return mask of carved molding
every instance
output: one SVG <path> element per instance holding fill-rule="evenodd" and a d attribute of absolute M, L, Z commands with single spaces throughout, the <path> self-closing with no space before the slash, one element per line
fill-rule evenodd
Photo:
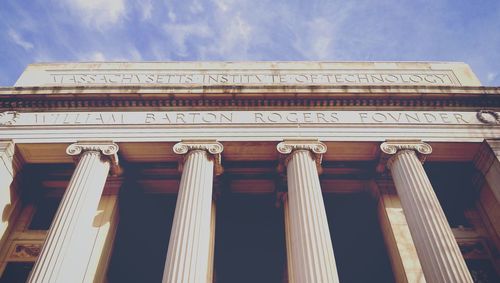
<path fill-rule="evenodd" d="M 223 150 L 223 145 L 217 141 L 199 140 L 194 140 L 192 141 L 182 141 L 174 145 L 173 150 L 175 154 L 183 155 L 183 157 L 179 164 L 179 170 L 182 171 L 183 165 L 186 160 L 188 156 L 189 152 L 199 150 L 204 151 L 208 153 L 207 157 L 211 158 L 214 162 L 214 172 L 216 176 L 223 174 L 223 169 L 221 161 L 221 154 Z"/>
<path fill-rule="evenodd" d="M 500 124 L 500 115 L 496 112 L 492 110 L 479 110 L 476 115 L 477 119 L 481 122 L 485 124 L 490 124 L 488 125 L 496 124 Z"/>
<path fill-rule="evenodd" d="M 288 163 L 293 156 L 296 151 L 302 150 L 306 150 L 310 153 L 316 164 L 317 170 L 320 175 L 322 171 L 321 163 L 323 154 L 327 152 L 327 146 L 323 143 L 317 140 L 286 140 L 277 144 L 277 150 L 281 155 L 280 162 L 278 168 L 278 172 L 284 172 L 284 167 L 286 167 Z"/>
<path fill-rule="evenodd" d="M 39 255 L 42 248 L 42 243 L 16 243 L 14 248 L 11 253 L 9 257 L 12 258 L 17 259 L 21 258 L 26 259 L 36 259 Z"/>
<path fill-rule="evenodd" d="M 120 173 L 121 169 L 119 166 L 119 161 L 117 153 L 119 149 L 118 145 L 114 142 L 98 141 L 82 141 L 80 142 L 74 143 L 68 146 L 66 150 L 66 153 L 71 156 L 74 156 L 75 161 L 78 161 L 82 155 L 86 152 L 97 152 L 103 157 L 108 158 L 111 164 L 111 171 L 112 175 L 116 175 Z"/>
<path fill-rule="evenodd" d="M 406 109 L 427 107 L 431 108 L 440 107 L 472 107 L 476 109 L 484 107 L 500 107 L 500 97 L 480 98 L 439 98 L 427 99 L 389 98 L 351 97 L 345 93 L 335 95 L 344 97 L 304 98 L 273 98 L 265 99 L 264 97 L 240 99 L 236 98 L 228 99 L 192 98 L 193 99 L 177 98 L 172 99 L 168 94 L 163 98 L 148 98 L 144 97 L 128 98 L 114 100 L 94 98 L 76 97 L 69 99 L 65 97 L 51 97 L 42 100 L 38 97 L 13 97 L 0 100 L 0 109 L 6 110 L 13 109 L 23 109 L 23 111 L 65 109 L 71 110 L 95 108 L 118 110 L 117 109 L 129 110 L 135 108 L 153 107 L 157 109 L 162 107 L 175 108 L 180 110 L 184 108 L 191 110 L 217 107 L 219 109 L 241 107 L 270 107 L 274 109 L 282 107 L 286 108 L 301 107 L 353 107 L 357 109 L 361 107 L 385 107 L 389 108 L 402 107 Z M 373 95 L 369 91 L 366 96 Z"/>
<path fill-rule="evenodd" d="M 9 126 L 14 125 L 16 121 L 19 117 L 19 113 L 16 111 L 6 111 L 0 113 L 0 126 L 5 125 L 5 126 Z"/>
<path fill-rule="evenodd" d="M 14 177 L 19 170 L 23 167 L 24 161 L 19 153 L 16 153 L 15 144 L 12 140 L 0 140 L 0 164 L 3 163 L 4 167 L 8 171 L 10 175 Z"/>
<path fill-rule="evenodd" d="M 394 159 L 400 152 L 409 150 L 414 151 L 419 159 L 423 163 L 428 155 L 432 153 L 432 148 L 430 145 L 419 140 L 388 140 L 380 145 L 380 149 L 382 153 L 380 159 L 377 169 L 378 172 L 384 172 L 385 168 L 390 166 L 390 165 Z"/>

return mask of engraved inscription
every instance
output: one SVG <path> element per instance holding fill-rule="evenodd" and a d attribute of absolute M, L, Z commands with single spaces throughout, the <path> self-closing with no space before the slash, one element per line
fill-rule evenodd
<path fill-rule="evenodd" d="M 52 112 L 18 113 L 14 124 L 0 124 L 0 127 L 29 126 L 37 125 L 58 126 L 89 126 L 138 125 L 237 125 L 269 125 L 292 124 L 318 124 L 322 125 L 347 124 L 389 124 L 412 125 L 478 125 L 495 127 L 500 125 L 496 123 L 485 124 L 475 112 L 401 111 L 153 111 L 149 112 Z M 494 115 L 499 116 L 495 111 Z"/>
<path fill-rule="evenodd" d="M 299 73 L 295 72 L 282 72 L 278 74 L 272 73 L 249 73 L 245 72 L 225 73 L 213 73 L 208 71 L 196 73 L 137 72 L 131 71 L 129 72 L 119 72 L 107 73 L 103 72 L 59 73 L 50 73 L 50 79 L 53 84 L 67 84 L 71 85 L 92 84 L 201 84 L 205 85 L 256 84 L 300 84 L 327 85 L 335 84 L 339 85 L 362 84 L 376 85 L 379 84 L 386 85 L 390 84 L 403 85 L 454 85 L 456 84 L 450 75 L 446 72 L 431 71 L 427 72 L 409 71 L 382 71 L 378 72 L 368 71 L 334 71 Z"/>

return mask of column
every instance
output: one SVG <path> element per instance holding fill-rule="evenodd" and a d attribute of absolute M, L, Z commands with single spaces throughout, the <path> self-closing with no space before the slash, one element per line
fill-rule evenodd
<path fill-rule="evenodd" d="M 288 211 L 284 212 L 287 219 L 287 226 L 286 230 L 290 235 L 285 236 L 289 242 L 286 247 L 290 247 L 291 256 L 286 256 L 289 260 L 289 274 L 291 282 L 311 283 L 320 282 L 339 282 L 324 204 L 318 174 L 321 162 L 322 156 L 326 151 L 326 145 L 317 141 L 285 141 L 278 144 L 277 148 L 278 152 L 284 155 L 283 162 L 286 168 L 288 188 L 287 201 Z"/>
<path fill-rule="evenodd" d="M 213 177 L 222 173 L 221 160 L 222 144 L 214 141 L 183 141 L 175 145 L 173 149 L 175 153 L 185 156 L 181 162 L 182 174 L 171 233 L 162 282 L 166 283 L 181 282 L 211 282 L 209 265 L 211 261 L 210 256 L 211 244 L 212 216 L 211 218 L 212 204 Z"/>
<path fill-rule="evenodd" d="M 60 205 L 50 228 L 42 250 L 27 282 L 56 282 L 60 283 L 75 282 L 83 282 L 87 267 L 92 256 L 94 243 L 92 227 L 96 211 L 98 207 L 107 177 L 111 167 L 116 168 L 118 162 L 117 155 L 118 147 L 115 143 L 107 142 L 78 142 L 69 146 L 66 151 L 69 155 L 75 156 L 78 161 L 76 168 L 62 199 Z"/>
<path fill-rule="evenodd" d="M 20 162 L 15 157 L 15 143 L 9 140 L 0 140 L 0 212 L 2 216 L 0 224 L 0 246 L 4 241 L 8 234 L 7 230 L 13 225 L 10 225 L 11 221 L 19 209 L 17 205 L 19 198 L 17 194 L 16 189 L 13 183 L 15 176 L 20 166 Z"/>
<path fill-rule="evenodd" d="M 473 282 L 469 272 L 447 220 L 422 165 L 424 156 L 431 153 L 432 149 L 428 144 L 417 141 L 387 141 L 380 146 L 383 153 L 391 156 L 387 163 L 387 167 L 391 172 L 394 183 L 401 202 L 422 268 L 427 282 L 439 283 L 462 282 Z"/>

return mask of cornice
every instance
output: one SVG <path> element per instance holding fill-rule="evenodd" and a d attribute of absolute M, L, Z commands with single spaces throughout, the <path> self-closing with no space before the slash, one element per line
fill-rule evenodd
<path fill-rule="evenodd" d="M 271 85 L 219 86 L 180 85 L 176 86 L 127 86 L 119 87 L 113 86 L 49 87 L 0 87 L 0 111 L 18 110 L 16 111 L 71 110 L 93 109 L 100 110 L 108 109 L 161 110 L 199 110 L 216 107 L 220 109 L 265 108 L 279 109 L 283 108 L 308 109 L 346 108 L 367 109 L 374 107 L 388 109 L 440 109 L 487 108 L 500 108 L 500 87 L 484 87 L 378 86 L 316 86 L 304 85 L 282 86 Z"/>
<path fill-rule="evenodd" d="M 448 110 L 448 111 L 469 109 L 475 111 L 484 109 L 500 111 L 500 97 L 494 98 L 440 99 L 425 99 L 421 98 L 407 99 L 402 99 L 389 97 L 385 98 L 330 98 L 326 99 L 316 98 L 303 98 L 299 99 L 289 98 L 243 99 L 200 99 L 138 98 L 134 97 L 112 98 L 91 98 L 81 97 L 77 99 L 69 98 L 18 98 L 0 99 L 0 111 L 46 111 L 109 110 L 117 111 L 128 110 L 144 111 L 149 110 L 161 111 L 176 110 L 211 110 L 215 107 L 220 110 L 230 110 L 269 109 L 281 110 L 290 109 L 315 109 L 322 110 L 335 108 L 337 110 L 346 109 L 369 110 L 374 108 L 388 110 Z"/>

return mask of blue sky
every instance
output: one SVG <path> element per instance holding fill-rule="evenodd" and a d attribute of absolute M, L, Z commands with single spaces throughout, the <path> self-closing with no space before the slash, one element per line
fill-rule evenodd
<path fill-rule="evenodd" d="M 0 0 L 0 85 L 8 86 L 13 84 L 27 64 L 35 62 L 74 61 L 143 61 L 220 60 L 236 61 L 247 60 L 397 61 L 464 61 L 470 65 L 484 85 L 500 86 L 500 0 L 494 0 L 354 0 L 350 1 L 320 0 L 301 1 L 297 0 L 159 0 Z"/>

